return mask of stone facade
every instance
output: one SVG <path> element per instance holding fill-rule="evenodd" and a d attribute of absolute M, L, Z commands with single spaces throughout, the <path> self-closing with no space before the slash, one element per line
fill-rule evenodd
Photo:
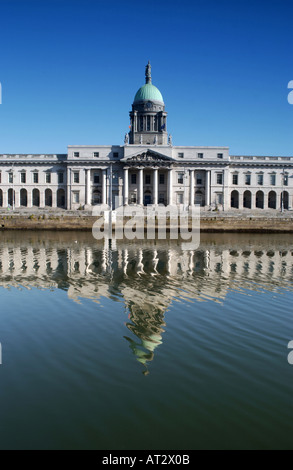
<path fill-rule="evenodd" d="M 146 68 L 146 84 L 137 91 L 130 115 L 131 124 L 129 133 L 125 137 L 125 145 L 93 146 L 68 146 L 68 153 L 63 155 L 0 155 L 0 207 L 41 207 L 62 208 L 72 210 L 83 208 L 88 209 L 98 204 L 108 204 L 114 208 L 118 204 L 146 205 L 151 204 L 177 205 L 181 204 L 187 206 L 198 204 L 207 210 L 254 209 L 291 210 L 293 203 L 293 157 L 269 156 L 230 156 L 228 147 L 219 147 L 173 146 L 171 135 L 167 135 L 167 115 L 162 96 L 157 88 L 151 84 L 150 63 Z"/>

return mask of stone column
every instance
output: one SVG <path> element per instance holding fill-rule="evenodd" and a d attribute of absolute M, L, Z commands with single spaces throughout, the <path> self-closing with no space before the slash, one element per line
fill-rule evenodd
<path fill-rule="evenodd" d="M 3 190 L 3 198 L 2 205 L 3 203 L 3 208 L 7 208 L 8 206 L 8 192 L 7 190 Z"/>
<path fill-rule="evenodd" d="M 173 203 L 173 186 L 172 169 L 169 169 L 168 172 L 168 205 L 172 205 Z"/>
<path fill-rule="evenodd" d="M 225 169 L 223 172 L 223 209 L 226 211 L 230 209 L 231 203 L 230 197 L 229 194 L 229 169 Z"/>
<path fill-rule="evenodd" d="M 251 191 L 251 210 L 255 210 L 256 208 L 256 191 L 254 192 Z"/>
<path fill-rule="evenodd" d="M 15 190 L 15 208 L 19 208 L 20 206 L 20 192 L 19 190 Z"/>
<path fill-rule="evenodd" d="M 154 169 L 153 180 L 153 204 L 156 205 L 158 204 L 158 169 L 156 168 Z"/>
<path fill-rule="evenodd" d="M 242 192 L 238 191 L 239 205 L 239 210 L 243 210 L 243 194 L 245 194 L 241 191 Z"/>
<path fill-rule="evenodd" d="M 71 210 L 72 209 L 71 200 L 71 196 L 72 176 L 71 168 L 68 168 L 67 173 L 67 199 L 66 204 L 67 210 Z"/>
<path fill-rule="evenodd" d="M 91 196 L 91 171 L 92 170 L 88 169 L 86 171 L 86 204 L 88 205 L 92 205 Z"/>
<path fill-rule="evenodd" d="M 210 206 L 211 203 L 210 198 L 210 177 L 211 173 L 210 170 L 207 170 L 206 173 L 205 190 L 205 204 L 206 206 Z"/>
<path fill-rule="evenodd" d="M 124 205 L 128 205 L 129 194 L 128 175 L 129 171 L 128 168 L 125 168 L 124 171 L 124 179 L 123 183 L 124 193 Z"/>
<path fill-rule="evenodd" d="M 193 206 L 194 204 L 194 170 L 190 170 L 190 190 L 189 201 L 189 205 Z"/>
<path fill-rule="evenodd" d="M 102 171 L 102 202 L 103 204 L 107 204 L 107 189 L 106 172 L 107 170 L 105 169 L 103 170 Z"/>
<path fill-rule="evenodd" d="M 268 210 L 268 192 L 266 191 L 264 191 L 264 210 Z M 280 200 L 280 205 L 281 203 L 281 198 Z"/>
<path fill-rule="evenodd" d="M 39 190 L 39 195 L 40 201 L 39 206 L 40 208 L 44 208 L 45 206 L 45 197 L 44 190 Z"/>
<path fill-rule="evenodd" d="M 139 191 L 138 204 L 143 205 L 143 168 L 140 168 L 139 171 Z"/>
<path fill-rule="evenodd" d="M 137 114 L 135 111 L 133 118 L 133 131 L 136 132 L 137 132 Z"/>
<path fill-rule="evenodd" d="M 32 208 L 32 189 L 28 189 L 27 192 L 27 206 L 28 208 Z"/>
<path fill-rule="evenodd" d="M 55 191 L 53 188 L 52 193 L 52 208 L 56 208 L 57 206 L 57 188 Z"/>
<path fill-rule="evenodd" d="M 279 210 L 281 209 L 281 200 L 282 202 L 281 196 L 282 192 L 280 192 L 276 191 L 276 209 Z"/>

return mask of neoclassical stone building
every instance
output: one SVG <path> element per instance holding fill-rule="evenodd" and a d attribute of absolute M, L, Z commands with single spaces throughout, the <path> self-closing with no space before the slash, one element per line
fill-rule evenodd
<path fill-rule="evenodd" d="M 84 146 L 68 145 L 68 154 L 42 155 L 0 155 L 0 207 L 5 208 L 11 206 L 17 208 L 27 207 L 77 209 L 81 208 L 88 209 L 97 204 L 108 204 L 114 208 L 117 195 L 121 204 L 138 204 L 191 205 L 198 204 L 207 210 L 254 209 L 291 210 L 293 203 L 293 157 L 267 156 L 230 156 L 228 147 L 219 147 L 175 146 L 167 132 L 167 114 L 162 95 L 158 89 L 152 84 L 150 63 L 147 64 L 145 74 L 145 83 L 136 93 L 130 113 L 130 130 L 124 139 L 124 145 Z"/>

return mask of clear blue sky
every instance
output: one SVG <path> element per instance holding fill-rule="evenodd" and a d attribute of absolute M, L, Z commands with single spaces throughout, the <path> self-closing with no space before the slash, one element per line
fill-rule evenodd
<path fill-rule="evenodd" d="M 288 82 L 293 79 L 293 0 L 272 1 L 246 0 L 231 1 L 213 0 L 119 0 L 0 0 L 0 81 L 2 85 L 2 103 L 0 107 L 0 153 L 66 153 L 68 144 L 89 144 L 93 145 L 122 144 L 129 125 L 129 113 L 135 93 L 144 83 L 144 72 L 147 61 L 151 60 L 153 83 L 161 90 L 168 113 L 168 131 L 172 134 L 174 145 L 229 145 L 231 154 L 280 155 L 293 155 L 293 106 L 287 103 Z"/>

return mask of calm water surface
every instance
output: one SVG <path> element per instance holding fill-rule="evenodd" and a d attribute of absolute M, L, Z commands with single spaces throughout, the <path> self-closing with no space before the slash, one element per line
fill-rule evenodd
<path fill-rule="evenodd" d="M 293 256 L 292 235 L 203 235 L 198 251 L 183 251 L 178 242 L 98 242 L 88 233 L 0 233 L 0 341 L 2 345 L 2 364 L 0 368 L 0 448 L 43 449 L 241 449 L 293 448 L 293 366 L 288 363 L 288 342 L 293 339 Z"/>

